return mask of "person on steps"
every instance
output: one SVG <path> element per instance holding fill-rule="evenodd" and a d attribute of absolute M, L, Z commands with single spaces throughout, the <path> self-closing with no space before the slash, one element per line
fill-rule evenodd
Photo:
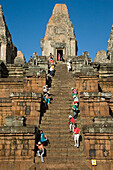
<path fill-rule="evenodd" d="M 68 73 L 71 69 L 71 64 L 68 62 L 67 61 L 67 65 Z"/>
<path fill-rule="evenodd" d="M 50 76 L 53 77 L 54 75 L 54 65 L 51 65 L 49 71 L 50 69 Z"/>
<path fill-rule="evenodd" d="M 72 96 L 74 99 L 74 96 L 77 96 L 78 92 L 76 89 L 72 88 Z"/>
<path fill-rule="evenodd" d="M 49 140 L 48 140 L 46 135 L 45 134 L 41 129 L 40 131 L 40 142 L 45 146 L 47 146 L 49 142 Z"/>
<path fill-rule="evenodd" d="M 75 120 L 70 114 L 69 116 L 69 120 L 68 125 L 69 123 L 70 132 L 73 132 L 75 121 Z"/>
<path fill-rule="evenodd" d="M 47 93 L 43 96 L 45 103 L 45 107 L 47 107 L 47 104 L 50 104 L 50 99 L 48 95 L 48 93 Z"/>
<path fill-rule="evenodd" d="M 72 107 L 73 113 L 73 117 L 76 121 L 77 116 L 78 112 L 77 114 L 78 107 L 77 109 L 78 104 L 76 103 L 74 103 Z"/>
<path fill-rule="evenodd" d="M 78 149 L 79 147 L 79 129 L 76 124 L 75 124 L 73 132 L 73 134 L 75 145 L 73 146 L 77 146 Z"/>
<path fill-rule="evenodd" d="M 74 97 L 74 103 L 78 103 L 77 104 L 79 103 L 78 97 L 76 95 L 72 96 Z"/>
<path fill-rule="evenodd" d="M 42 143 L 40 142 L 39 141 L 37 147 L 38 145 L 38 152 L 37 150 L 38 156 L 42 157 L 41 158 L 41 162 L 44 162 L 44 156 L 43 158 L 44 154 L 44 148 Z"/>

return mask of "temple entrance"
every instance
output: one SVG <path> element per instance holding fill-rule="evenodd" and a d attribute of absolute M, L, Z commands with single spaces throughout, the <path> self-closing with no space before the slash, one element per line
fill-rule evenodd
<path fill-rule="evenodd" d="M 63 49 L 57 49 L 57 61 L 63 61 Z"/>

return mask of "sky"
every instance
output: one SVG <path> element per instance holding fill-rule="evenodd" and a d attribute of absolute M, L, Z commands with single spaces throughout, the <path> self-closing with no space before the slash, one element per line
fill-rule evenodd
<path fill-rule="evenodd" d="M 2 5 L 6 23 L 11 34 L 13 43 L 17 48 L 18 51 L 22 51 L 25 57 L 27 62 L 34 52 L 38 52 L 39 55 L 42 55 L 40 44 L 40 40 L 45 36 L 46 26 L 52 14 L 53 9 L 56 3 L 65 4 L 68 6 L 69 16 L 73 24 L 78 46 L 78 56 L 82 55 L 83 51 L 89 51 L 89 57 L 91 57 L 93 62 L 96 54 L 98 50 L 103 50 L 107 51 L 108 41 L 112 27 L 113 23 L 113 0 L 0 0 L 0 4 Z"/>

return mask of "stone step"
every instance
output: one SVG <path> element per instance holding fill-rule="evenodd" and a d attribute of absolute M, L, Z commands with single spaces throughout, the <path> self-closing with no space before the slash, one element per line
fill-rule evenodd
<path fill-rule="evenodd" d="M 39 157 L 35 158 L 39 160 L 37 161 L 41 163 L 35 164 L 28 170 L 90 170 L 90 168 L 84 164 L 80 164 L 79 162 L 79 164 L 75 164 L 74 162 L 74 164 L 69 162 L 70 163 L 66 163 L 64 164 L 60 162 L 59 164 L 56 163 L 52 164 L 48 162 L 47 164 L 46 161 L 43 165 L 40 161 L 40 158 Z"/>
<path fill-rule="evenodd" d="M 51 118 L 53 120 L 59 119 L 60 120 L 66 120 L 68 123 L 69 119 L 69 115 L 72 115 L 73 117 L 73 115 L 72 111 L 70 111 L 66 113 L 59 112 L 55 111 L 56 112 L 49 112 L 44 114 L 44 117 L 42 117 L 42 120 L 46 119 L 47 120 L 46 118 L 49 118 L 47 119 Z M 80 116 L 78 112 L 78 116 L 76 120 L 74 121 L 80 121 Z M 52 121 L 51 124 L 53 124 Z M 59 124 L 61 124 L 60 122 Z M 65 112 L 66 112 L 66 111 L 65 110 Z M 58 114 L 55 114 L 56 113 Z M 50 125 L 50 122 L 49 123 Z"/>
<path fill-rule="evenodd" d="M 67 128 L 67 130 L 65 129 L 55 128 L 51 128 L 45 129 L 47 128 L 44 129 L 43 127 L 43 132 L 44 130 L 46 134 L 49 134 L 49 132 L 53 133 L 53 134 L 55 137 L 54 133 L 59 134 L 59 133 L 63 133 L 63 134 L 67 132 L 69 132 Z"/>
<path fill-rule="evenodd" d="M 72 95 L 71 91 L 67 90 L 64 90 L 57 88 L 55 89 L 53 90 L 55 91 L 49 91 L 49 93 L 55 96 L 57 96 L 59 93 L 59 96 L 63 95 L 61 96 L 67 96 L 68 94 L 68 97 L 71 97 Z"/>
<path fill-rule="evenodd" d="M 66 154 L 70 153 L 68 154 L 72 153 L 72 156 L 74 153 L 74 155 L 82 153 L 84 153 L 84 148 L 82 144 L 78 147 L 80 148 L 78 148 L 74 146 L 74 142 L 73 141 L 73 146 L 70 147 L 70 146 L 63 148 L 58 147 L 54 148 L 57 150 L 53 150 L 53 148 L 51 147 L 49 147 L 46 149 L 47 153 L 52 153 L 53 155 L 53 151 L 56 152 L 57 152 L 60 151 L 58 152 L 68 153 Z M 68 149 L 67 150 L 67 148 L 68 148 Z"/>
<path fill-rule="evenodd" d="M 59 121 L 61 125 L 62 122 L 65 122 L 66 125 L 68 120 L 64 120 L 62 115 L 62 117 L 54 117 L 54 119 L 51 117 L 44 117 L 46 116 L 42 117 L 42 120 L 47 121 L 49 121 L 55 123 L 57 121 Z"/>
<path fill-rule="evenodd" d="M 50 131 L 54 133 L 55 132 L 55 133 L 61 132 L 64 133 L 64 132 L 68 132 L 69 131 L 69 127 L 68 126 L 66 127 L 65 128 L 63 126 L 57 125 L 57 126 L 47 126 L 47 127 L 41 126 L 41 128 L 44 131 L 48 132 Z M 80 131 L 81 129 L 78 124 L 78 126 Z M 58 128 L 57 126 L 59 126 Z M 63 128 L 64 128 L 64 129 Z"/>
<path fill-rule="evenodd" d="M 69 150 L 73 150 L 76 151 L 76 149 L 79 150 L 83 150 L 83 144 L 81 141 L 80 145 L 80 149 L 76 148 L 74 145 L 74 140 L 72 141 L 66 141 L 66 142 L 63 140 L 62 139 L 59 143 L 59 140 L 55 145 L 55 141 L 52 142 L 50 139 L 50 146 L 48 146 L 48 150 L 50 151 L 54 149 L 52 148 L 55 148 L 57 153 L 57 149 L 59 152 L 59 150 L 64 152 L 68 152 L 67 148 L 69 148 Z M 67 144 L 64 145 L 60 144 L 60 142 L 63 142 Z"/>
<path fill-rule="evenodd" d="M 70 152 L 65 151 L 67 152 L 59 151 L 58 152 L 56 151 L 52 152 L 51 150 L 51 154 L 48 150 L 47 152 L 47 157 L 54 156 L 59 157 L 57 156 L 61 157 L 59 156 L 68 157 L 72 157 L 72 155 L 75 159 L 79 159 L 80 157 L 84 157 L 84 154 L 79 152 L 73 152 L 75 151 L 72 152 L 68 151 Z"/>
<path fill-rule="evenodd" d="M 60 124 L 58 123 L 60 122 L 56 122 L 53 124 L 54 123 L 50 124 L 46 122 L 42 121 L 42 123 L 40 125 L 40 129 L 44 129 L 42 130 L 49 128 L 65 128 L 63 129 L 68 128 L 69 130 L 68 120 L 66 124 L 65 122 Z M 79 128 L 81 127 L 79 125 L 80 123 L 79 119 L 78 122 L 76 119 L 75 124 L 76 122 Z M 51 123 L 51 122 L 50 121 L 50 123 Z"/>
<path fill-rule="evenodd" d="M 52 80 L 52 85 L 54 84 L 56 86 L 58 85 L 60 87 L 62 88 L 62 87 L 71 87 L 73 83 L 72 81 L 71 78 L 63 79 L 60 81 L 57 79 Z M 68 79 L 68 80 L 67 80 Z M 61 86 L 60 86 L 61 85 Z"/>
<path fill-rule="evenodd" d="M 59 135 L 51 134 L 48 132 L 46 132 L 47 138 L 51 141 L 53 141 L 58 144 L 57 140 L 58 141 L 61 141 L 59 142 L 63 141 L 65 144 L 65 141 L 71 142 L 74 141 L 73 137 L 73 133 L 71 132 L 70 136 L 66 135 L 67 134 L 61 133 L 64 135 Z M 80 133 L 81 135 L 82 137 L 82 133 Z M 68 133 L 70 133 L 69 131 Z"/>
<path fill-rule="evenodd" d="M 60 102 L 61 100 L 64 101 L 68 101 L 71 102 L 69 101 L 73 102 L 73 98 L 69 97 L 65 97 L 65 98 L 61 96 L 59 97 L 60 96 L 55 96 L 53 99 L 53 101 L 57 101 L 56 100 Z"/>
<path fill-rule="evenodd" d="M 52 129 L 58 129 L 56 128 L 60 129 L 58 128 L 63 128 L 67 130 L 68 129 L 69 129 L 68 121 L 63 123 L 59 124 L 57 121 L 52 124 L 47 123 L 49 124 L 46 123 L 48 122 L 42 121 L 41 125 L 39 125 L 40 129 L 44 130 L 43 131 L 47 129 L 51 130 Z M 77 124 L 79 128 L 80 130 L 81 128 L 80 122 L 81 124 L 81 122 L 76 120 L 75 123 L 77 123 Z M 50 123 L 51 123 L 51 122 L 50 121 Z"/>
<path fill-rule="evenodd" d="M 69 156 L 64 154 L 60 154 L 58 155 L 49 155 L 46 157 L 45 158 L 45 163 L 46 161 L 49 162 L 47 161 L 51 162 L 55 162 L 64 161 L 69 162 L 69 160 L 70 160 L 74 162 L 78 161 L 79 162 L 84 161 L 84 156 L 79 156 L 69 155 Z"/>
<path fill-rule="evenodd" d="M 83 149 L 83 145 L 84 144 L 80 143 L 80 147 L 78 148 L 74 146 L 74 142 L 73 140 L 73 145 L 68 147 L 51 147 L 47 146 L 46 148 L 47 152 L 61 152 L 61 151 L 65 153 L 72 154 L 70 153 L 74 154 L 78 154 L 83 153 L 84 154 L 83 150 L 82 151 L 80 151 L 82 147 L 82 149 Z"/>
<path fill-rule="evenodd" d="M 70 116 L 70 113 L 72 113 L 71 109 L 65 109 L 67 110 L 61 109 L 58 110 L 52 109 L 48 110 L 47 111 L 45 114 L 47 113 L 48 115 L 48 113 L 53 114 L 57 117 L 57 114 L 61 114 L 61 118 L 62 116 L 62 115 L 66 114 L 68 117 L 68 113 Z"/>
<path fill-rule="evenodd" d="M 58 99 L 58 96 L 49 96 L 53 98 L 52 102 L 51 100 L 52 104 L 56 103 L 54 104 L 61 104 L 62 106 L 63 103 L 68 104 L 72 104 L 73 102 L 73 98 L 69 97 L 68 96 L 68 100 L 60 100 L 60 103 L 59 100 L 54 101 L 55 98 Z M 70 99 L 70 100 L 69 101 L 69 99 Z"/>
<path fill-rule="evenodd" d="M 55 99 L 55 98 L 52 100 L 50 106 L 49 104 L 49 108 L 53 107 L 52 108 L 57 106 L 61 108 L 64 107 L 68 108 L 66 107 L 72 107 L 73 103 L 73 101 L 70 101 L 66 103 L 64 99 L 62 100 L 61 101 L 63 102 L 60 102 L 60 98 L 61 99 L 59 95 L 59 104 L 58 101 L 53 100 Z"/>
<path fill-rule="evenodd" d="M 68 120 L 59 120 L 61 119 L 57 120 L 59 119 L 55 120 L 51 120 L 53 119 L 45 120 L 43 117 L 42 121 L 41 119 L 42 125 L 44 125 L 43 128 L 48 121 L 48 124 L 52 122 L 54 125 L 52 127 L 60 126 L 64 127 L 62 126 L 66 125 L 68 126 Z M 78 125 L 79 128 L 80 126 L 79 127 L 80 121 L 75 120 L 75 123 L 79 124 Z M 47 125 L 50 126 L 52 125 Z M 59 121 L 59 125 L 58 123 Z M 40 127 L 41 127 L 41 126 L 40 125 Z M 46 128 L 45 127 L 45 129 L 46 129 Z"/>
<path fill-rule="evenodd" d="M 68 157 L 60 156 L 56 157 L 55 155 L 54 157 L 52 156 L 50 157 L 46 157 L 46 158 L 45 162 L 58 163 L 62 162 L 63 164 L 63 162 L 68 163 L 70 163 L 70 159 L 72 163 L 73 162 L 78 164 L 82 162 L 83 160 L 84 161 L 84 157 L 82 158 L 83 157 L 78 157 L 78 159 L 74 159 L 76 158 L 72 156 L 73 157 Z M 84 163 L 83 161 L 83 165 L 84 165 Z"/>
<path fill-rule="evenodd" d="M 72 135 L 70 138 L 66 138 L 65 140 L 65 137 L 61 138 L 56 138 L 52 137 L 54 138 L 49 137 L 48 140 L 49 138 L 50 143 L 55 143 L 57 139 L 57 143 L 63 142 L 64 143 L 73 142 L 73 140 Z"/>
<path fill-rule="evenodd" d="M 51 85 L 51 89 L 55 90 L 54 91 L 56 90 L 65 91 L 63 90 L 71 92 L 71 88 L 73 87 L 71 82 L 69 85 L 68 82 L 65 82 L 65 86 L 62 86 L 61 88 L 61 84 L 52 83 Z"/>
<path fill-rule="evenodd" d="M 71 110 L 72 109 L 72 105 L 68 106 L 67 104 L 66 106 L 64 105 L 60 106 L 62 105 L 58 105 L 58 106 L 54 104 L 55 105 L 51 105 L 47 106 L 50 108 L 48 109 L 54 111 L 55 108 L 56 112 L 58 110 L 66 110 L 64 111 L 68 110 Z"/>
<path fill-rule="evenodd" d="M 52 120 L 51 122 L 48 122 L 43 119 L 42 120 L 40 126 L 40 128 L 42 124 L 44 128 L 45 126 L 45 128 L 48 127 L 62 128 L 66 129 L 65 128 L 70 126 L 68 124 L 69 120 L 66 116 L 65 120 L 64 122 L 64 117 L 62 121 L 59 119 L 61 121 L 57 121 L 55 120 L 56 121 Z M 79 118 L 75 120 L 75 124 L 76 122 L 80 128 L 79 124 L 81 123 L 81 121 Z M 54 115 L 53 114 L 53 118 L 54 120 Z M 46 117 L 45 115 L 44 118 Z M 51 118 L 52 118 L 52 117 L 51 116 Z"/>
<path fill-rule="evenodd" d="M 64 133 L 60 132 L 56 133 L 53 132 L 55 131 L 51 132 L 45 131 L 46 136 L 47 134 L 48 139 L 55 138 L 56 138 L 56 142 L 58 138 L 59 139 L 65 139 L 63 138 L 68 139 L 72 138 L 72 136 L 73 134 L 68 131 Z M 81 132 L 80 133 L 81 135 Z"/>
<path fill-rule="evenodd" d="M 57 147 L 55 149 L 53 147 L 48 147 L 48 148 L 46 148 L 47 153 L 52 153 L 53 154 L 53 152 L 57 153 L 59 151 L 59 152 L 67 153 L 67 154 L 71 154 L 72 153 L 72 155 L 74 154 L 75 156 L 76 154 L 84 153 L 84 148 L 82 144 L 80 144 L 79 148 L 78 148 L 74 146 L 74 142 L 73 142 L 73 146 L 64 147 L 65 148 Z M 67 149 L 67 148 L 69 148 Z M 55 150 L 55 149 L 57 149 Z M 54 149 L 54 150 L 53 149 Z"/>

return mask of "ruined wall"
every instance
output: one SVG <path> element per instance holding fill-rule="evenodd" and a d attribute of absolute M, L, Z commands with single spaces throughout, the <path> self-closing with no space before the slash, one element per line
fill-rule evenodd
<path fill-rule="evenodd" d="M 34 125 L 38 126 L 39 124 L 40 117 L 41 111 L 41 105 L 42 97 L 41 93 L 33 93 L 35 92 L 29 93 L 31 92 L 27 93 L 23 92 L 25 93 L 11 93 L 10 96 L 12 103 L 12 115 L 19 116 L 24 116 L 26 119 L 26 124 L 29 125 Z"/>
<path fill-rule="evenodd" d="M 14 170 L 20 169 L 23 170 L 29 169 L 33 164 L 35 153 L 34 151 L 36 146 L 35 147 L 36 137 L 36 130 L 39 124 L 41 113 L 42 97 L 43 87 L 46 83 L 46 74 L 44 71 L 41 75 L 41 72 L 37 77 L 37 69 L 35 72 L 27 67 L 18 66 L 12 65 L 7 65 L 8 73 L 8 77 L 6 78 L 0 78 L 0 169 L 4 169 L 7 170 L 10 168 Z M 24 117 L 24 121 L 23 125 L 18 125 L 19 123 L 18 124 L 19 117 Z M 12 117 L 17 117 L 17 122 L 15 122 L 15 118 L 12 120 L 10 120 Z"/>
<path fill-rule="evenodd" d="M 101 169 L 113 169 L 113 162 L 112 164 L 113 158 L 113 128 L 112 123 L 113 119 L 104 115 L 103 117 L 96 117 L 93 125 L 88 125 L 83 126 L 84 141 L 85 151 L 87 159 L 87 160 L 96 159 L 97 162 L 97 166 L 95 168 L 96 170 Z"/>
<path fill-rule="evenodd" d="M 43 91 L 43 87 L 46 83 L 46 77 L 44 77 L 46 76 L 42 77 L 20 78 L 6 78 L 0 79 L 0 125 L 3 125 L 5 121 L 5 119 L 3 119 L 7 116 L 14 115 L 19 115 L 26 116 L 27 118 L 27 123 L 29 124 L 33 124 L 38 125 L 39 123 L 40 116 L 41 98 L 40 93 L 44 92 Z"/>
<path fill-rule="evenodd" d="M 87 76 L 89 77 L 85 76 L 86 77 L 80 76 L 82 77 L 76 77 L 76 89 L 78 89 L 78 92 L 98 92 L 98 77 L 96 76 Z"/>
<path fill-rule="evenodd" d="M 109 107 L 108 102 L 109 102 L 112 95 L 111 93 L 107 93 L 93 92 L 84 92 L 79 94 L 80 102 L 80 111 L 81 119 L 84 125 L 85 124 L 92 124 L 93 122 L 93 118 L 96 116 L 107 116 L 111 115 L 109 113 Z"/>
<path fill-rule="evenodd" d="M 17 50 L 13 43 L 12 42 L 11 35 L 6 24 L 2 9 L 2 7 L 0 4 L 0 60 L 4 61 L 4 63 L 14 63 L 14 58 L 15 58 L 17 54 Z"/>
<path fill-rule="evenodd" d="M 7 170 L 10 168 L 14 170 L 19 170 L 17 169 L 25 170 L 29 169 L 33 164 L 34 154 L 33 150 L 35 146 L 35 127 L 26 127 L 22 126 L 10 127 L 6 126 L 8 127 L 1 127 L 0 130 L 0 168 L 1 170 L 3 169 Z"/>

